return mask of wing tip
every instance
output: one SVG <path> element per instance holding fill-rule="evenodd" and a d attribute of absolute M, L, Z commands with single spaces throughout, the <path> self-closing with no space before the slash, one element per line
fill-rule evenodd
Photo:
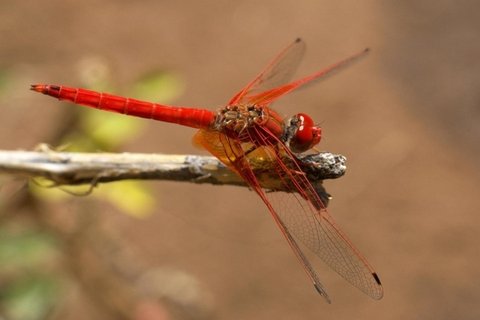
<path fill-rule="evenodd" d="M 317 292 L 325 299 L 328 304 L 330 304 L 332 303 L 331 300 L 325 290 L 319 285 L 315 283 L 314 282 L 314 287 Z"/>
<path fill-rule="evenodd" d="M 371 274 L 378 286 L 376 292 L 370 296 L 376 300 L 378 300 L 382 299 L 384 294 L 382 284 L 379 277 L 377 273 L 373 272 Z"/>

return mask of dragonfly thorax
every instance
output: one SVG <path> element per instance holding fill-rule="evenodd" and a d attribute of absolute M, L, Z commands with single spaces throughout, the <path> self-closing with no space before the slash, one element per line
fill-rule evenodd
<path fill-rule="evenodd" d="M 239 135 L 254 124 L 264 124 L 268 116 L 266 111 L 262 106 L 248 105 L 233 105 L 221 109 L 217 114 L 214 124 L 215 129 L 228 133 Z"/>

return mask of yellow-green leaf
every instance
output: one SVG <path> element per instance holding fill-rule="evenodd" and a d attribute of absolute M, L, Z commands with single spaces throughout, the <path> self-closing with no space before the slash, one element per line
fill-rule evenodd
<path fill-rule="evenodd" d="M 183 80 L 177 75 L 171 72 L 159 71 L 155 71 L 147 74 L 140 78 L 133 86 L 131 93 L 133 97 L 143 100 L 151 101 L 153 102 L 168 103 L 177 98 L 184 90 L 185 85 Z"/>
<path fill-rule="evenodd" d="M 126 181 L 117 183 L 103 184 L 97 192 L 94 192 L 94 195 L 103 198 L 101 199 L 106 199 L 121 210 L 128 214 L 137 218 L 143 218 L 152 213 L 155 205 L 155 200 L 145 185 L 138 181 Z"/>

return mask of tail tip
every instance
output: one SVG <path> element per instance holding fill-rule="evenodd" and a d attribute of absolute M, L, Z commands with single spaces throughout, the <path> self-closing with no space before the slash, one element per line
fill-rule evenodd
<path fill-rule="evenodd" d="M 55 85 L 35 84 L 33 85 L 31 85 L 30 90 L 44 94 L 54 96 L 58 96 L 62 88 L 61 86 Z"/>
<path fill-rule="evenodd" d="M 31 84 L 30 90 L 35 91 L 41 93 L 46 93 L 48 90 L 46 85 L 38 84 L 33 84 L 32 86 Z"/>

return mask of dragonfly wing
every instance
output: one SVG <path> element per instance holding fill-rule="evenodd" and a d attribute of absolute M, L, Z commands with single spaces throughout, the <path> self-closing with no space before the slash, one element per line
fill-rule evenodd
<path fill-rule="evenodd" d="M 328 265 L 350 283 L 374 299 L 380 299 L 383 295 L 383 290 L 378 276 L 364 257 L 354 246 L 343 231 L 342 232 L 328 212 L 306 176 L 301 170 L 296 161 L 294 156 L 282 142 L 278 141 L 275 146 L 277 156 L 271 161 L 276 165 L 272 169 L 282 184 L 282 189 L 288 192 L 270 192 L 266 193 L 269 202 L 289 231 L 300 241 L 310 249 Z M 265 128 L 258 126 L 255 134 L 264 136 L 263 141 L 272 141 L 272 135 Z M 285 161 L 280 159 L 290 159 Z"/>
<path fill-rule="evenodd" d="M 229 105 L 235 105 L 246 101 L 245 96 L 252 95 L 266 91 L 284 84 L 291 79 L 294 73 L 297 69 L 305 53 L 305 42 L 298 37 L 296 40 L 280 52 L 267 66 L 263 71 L 259 74 L 239 92 L 230 100 Z"/>
<path fill-rule="evenodd" d="M 281 86 L 258 93 L 250 93 L 243 98 L 250 104 L 267 105 L 284 95 L 308 84 L 316 83 L 316 81 L 323 80 L 339 71 L 344 69 L 366 55 L 369 51 L 368 48 L 364 50 L 332 65 L 322 70 L 298 80 L 292 82 Z"/>
<path fill-rule="evenodd" d="M 286 226 L 296 238 L 304 244 L 310 249 L 328 265 L 350 283 L 366 294 L 375 299 L 381 299 L 383 295 L 383 290 L 379 279 L 376 273 L 361 254 L 353 245 L 346 235 L 339 228 L 325 209 L 315 210 L 310 201 L 299 195 L 294 193 L 278 192 L 267 193 L 268 201 L 272 203 L 275 210 Z"/>
<path fill-rule="evenodd" d="M 260 185 L 254 174 L 248 159 L 244 152 L 245 144 L 241 145 L 238 141 L 229 138 L 225 135 L 215 130 L 205 130 L 203 129 L 198 131 L 194 138 L 195 143 L 199 144 L 204 147 L 234 171 L 238 173 L 261 198 L 265 203 L 269 210 L 274 220 L 289 244 L 296 256 L 300 261 L 308 275 L 311 279 L 317 292 L 329 303 L 332 303 L 318 276 L 308 260 L 291 234 L 272 206 L 265 192 Z M 254 144 L 248 144 L 249 149 Z"/>
<path fill-rule="evenodd" d="M 221 133 L 211 130 L 201 130 L 201 138 L 207 142 L 207 149 L 235 171 L 256 191 L 265 203 L 277 224 L 289 243 L 297 257 L 301 262 L 320 293 L 328 300 L 326 293 L 322 286 L 314 269 L 297 244 L 296 239 L 302 243 L 311 250 L 328 265 L 350 283 L 366 294 L 375 299 L 380 299 L 383 295 L 383 289 L 376 273 L 363 256 L 354 246 L 345 234 L 339 228 L 328 212 L 311 184 L 296 162 L 295 157 L 281 141 L 277 140 L 277 144 L 258 148 L 268 148 L 263 154 L 271 165 L 269 172 L 273 179 L 280 183 L 279 189 L 285 191 L 265 192 L 260 184 L 262 178 L 258 179 L 254 168 L 255 152 L 245 153 L 252 149 L 253 143 L 244 144 L 229 138 Z M 269 131 L 262 127 L 254 126 L 249 130 L 255 130 L 255 136 L 265 142 L 275 139 Z M 207 141 L 215 140 L 214 144 Z"/>

